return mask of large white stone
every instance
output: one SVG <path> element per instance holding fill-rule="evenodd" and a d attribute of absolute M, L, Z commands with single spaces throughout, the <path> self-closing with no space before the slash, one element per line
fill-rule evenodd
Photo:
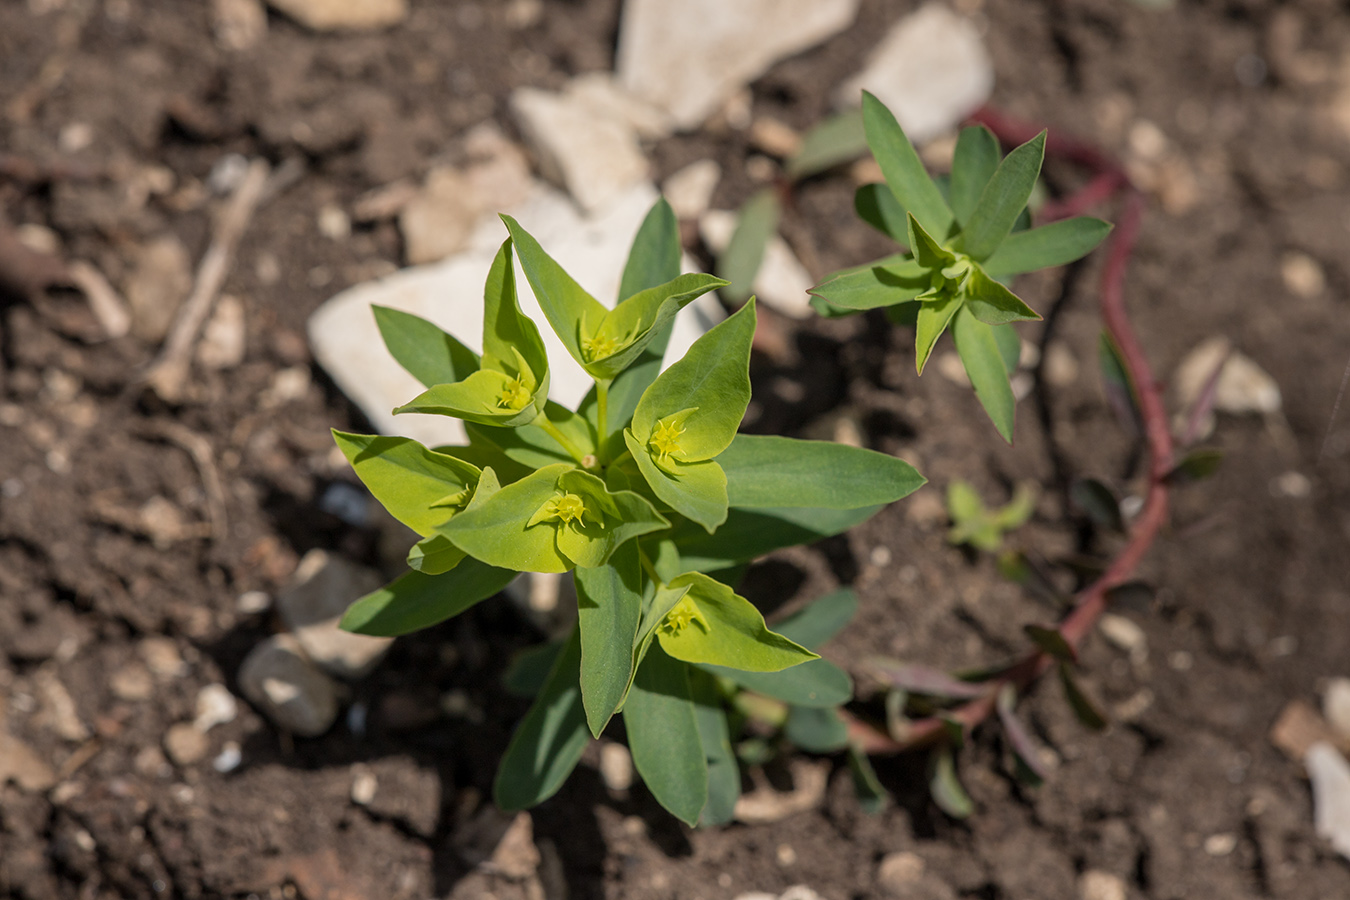
<path fill-rule="evenodd" d="M 475 350 L 481 350 L 484 283 L 494 255 L 507 234 L 503 225 L 493 216 L 481 221 L 466 251 L 433 265 L 405 269 L 381 279 L 354 286 L 326 302 L 309 320 L 308 332 L 316 360 L 381 433 L 408 436 L 429 445 L 464 442 L 465 434 L 461 421 L 449 417 L 413 414 L 393 416 L 391 410 L 420 393 L 424 388 L 395 362 L 384 347 L 370 309 L 372 303 L 410 312 L 434 322 Z M 606 306 L 614 305 L 631 240 L 657 195 L 652 185 L 643 183 L 632 188 L 603 216 L 584 220 L 560 193 L 537 183 L 529 200 L 510 212 L 584 288 Z M 521 309 L 538 324 L 551 362 L 551 399 L 575 409 L 593 383 L 554 335 L 517 263 L 517 283 Z M 723 317 L 715 296 L 708 293 L 679 313 L 666 356 L 667 361 L 678 359 L 699 336 Z"/>
<path fill-rule="evenodd" d="M 679 130 L 693 129 L 721 107 L 739 89 L 759 77 L 774 63 L 815 45 L 846 28 L 855 18 L 858 0 L 683 0 L 677 4 L 664 0 L 626 0 L 622 16 L 616 66 L 621 85 L 637 97 L 665 111 Z"/>
<path fill-rule="evenodd" d="M 648 179 L 648 163 L 639 145 L 637 132 L 619 111 L 569 89 L 561 94 L 530 88 L 519 88 L 511 96 L 511 108 L 525 141 L 534 152 L 541 171 L 548 179 L 566 188 L 581 207 L 588 212 L 602 211 L 635 185 Z"/>
<path fill-rule="evenodd" d="M 839 88 L 835 101 L 841 107 L 859 106 L 863 89 L 873 93 L 890 109 L 912 142 L 923 143 L 953 128 L 989 98 L 995 80 L 992 63 L 975 24 L 940 3 L 930 3 L 897 23 L 870 54 L 862 71 Z"/>
<path fill-rule="evenodd" d="M 1328 841 L 1336 851 L 1350 860 L 1350 763 L 1328 742 L 1317 742 L 1309 748 L 1304 760 L 1312 786 L 1315 827 L 1317 834 Z"/>

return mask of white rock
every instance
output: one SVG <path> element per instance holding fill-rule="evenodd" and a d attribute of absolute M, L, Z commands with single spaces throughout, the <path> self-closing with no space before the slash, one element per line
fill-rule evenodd
<path fill-rule="evenodd" d="M 288 587 L 279 594 L 277 604 L 280 614 L 309 658 L 331 674 L 350 679 L 363 677 L 374 668 L 392 643 L 392 639 L 355 634 L 340 629 L 337 624 L 351 603 L 380 586 L 383 581 L 379 573 L 318 549 L 308 552 L 301 560 Z"/>
<path fill-rule="evenodd" d="M 1304 759 L 1312 785 L 1315 829 L 1318 835 L 1329 841 L 1334 849 L 1343 856 L 1350 860 L 1350 763 L 1329 743 L 1319 741 L 1310 747 Z"/>
<path fill-rule="evenodd" d="M 464 140 L 464 150 L 469 159 L 464 172 L 469 187 L 480 208 L 489 213 L 517 206 L 528 198 L 532 183 L 529 162 L 522 148 L 505 137 L 496 125 L 488 123 L 477 126 L 468 133 Z"/>
<path fill-rule="evenodd" d="M 1110 644 L 1130 654 L 1132 658 L 1138 656 L 1147 659 L 1147 636 L 1138 624 L 1123 616 L 1109 613 L 1102 616 L 1099 622 L 1099 628 L 1103 636 Z"/>
<path fill-rule="evenodd" d="M 205 368 L 220 370 L 233 368 L 243 361 L 246 350 L 246 323 L 243 303 L 236 296 L 226 294 L 218 299 L 213 313 L 204 328 L 196 352 L 197 361 Z"/>
<path fill-rule="evenodd" d="M 245 51 L 258 44 L 266 35 L 268 26 L 266 13 L 261 0 L 212 0 L 212 25 L 217 45 L 228 51 Z"/>
<path fill-rule="evenodd" d="M 203 687 L 198 693 L 196 700 L 194 727 L 204 733 L 217 725 L 228 723 L 234 719 L 237 713 L 237 703 L 234 697 L 223 684 L 210 684 Z"/>
<path fill-rule="evenodd" d="M 678 219 L 696 219 L 708 210 L 714 192 L 722 174 L 720 165 L 712 159 L 703 159 L 689 164 L 668 177 L 662 186 L 662 191 Z"/>
<path fill-rule="evenodd" d="M 465 440 L 461 422 L 444 416 L 406 415 L 395 417 L 389 411 L 421 392 L 422 386 L 385 351 L 369 307 L 374 303 L 414 313 L 438 324 L 474 349 L 481 349 L 483 285 L 495 253 L 507 234 L 496 218 L 479 224 L 465 251 L 434 265 L 407 269 L 383 279 L 354 286 L 328 301 L 309 319 L 308 332 L 316 360 L 381 433 L 408 436 L 430 445 Z M 526 203 L 509 211 L 577 281 L 605 305 L 613 306 L 632 237 L 657 196 L 649 184 L 635 186 L 603 216 L 583 220 L 561 194 L 536 183 Z M 521 308 L 539 325 L 550 360 L 552 399 L 574 409 L 593 383 L 570 357 L 543 316 L 524 276 L 517 274 Z M 721 308 L 710 293 L 689 306 L 678 316 L 666 359 L 679 359 L 697 337 L 722 318 Z"/>
<path fill-rule="evenodd" d="M 242 749 L 239 743 L 232 741 L 224 743 L 220 752 L 212 761 L 212 766 L 215 771 L 224 774 L 234 770 L 242 763 Z"/>
<path fill-rule="evenodd" d="M 162 340 L 167 333 L 179 306 L 192 288 L 191 260 L 186 248 L 175 235 L 163 235 L 135 250 L 132 269 L 122 289 L 132 315 L 132 333 L 142 340 L 152 343 Z"/>
<path fill-rule="evenodd" d="M 995 81 L 991 60 L 975 25 L 943 4 L 932 2 L 898 22 L 871 53 L 863 70 L 839 89 L 835 100 L 840 107 L 859 106 L 863 89 L 873 93 L 890 109 L 912 142 L 923 143 L 954 127 L 989 98 Z"/>
<path fill-rule="evenodd" d="M 752 284 L 752 291 L 758 299 L 777 311 L 792 318 L 803 319 L 811 317 L 814 313 L 809 304 L 810 296 L 806 293 L 815 283 L 781 236 L 774 235 L 766 245 L 760 267 Z M 709 210 L 700 219 L 700 232 L 705 242 L 714 253 L 720 254 L 730 241 L 736 226 L 736 213 L 720 210 Z"/>
<path fill-rule="evenodd" d="M 847 28 L 856 15 L 858 0 L 740 0 L 731 4 L 722 0 L 685 0 L 679 4 L 660 0 L 627 0 L 623 9 L 616 64 L 619 81 L 629 92 L 666 112 L 679 130 L 691 130 L 716 111 L 737 91 L 763 74 L 773 63 L 808 48 Z"/>
<path fill-rule="evenodd" d="M 662 110 L 633 95 L 620 86 L 614 76 L 607 72 L 591 72 L 578 75 L 567 85 L 567 93 L 600 114 L 617 117 L 628 124 L 642 139 L 657 140 L 670 135 L 672 122 Z"/>
<path fill-rule="evenodd" d="M 1128 892 L 1127 886 L 1121 878 L 1108 872 L 1093 869 L 1085 872 L 1080 876 L 1078 883 L 1079 900 L 1127 900 Z"/>
<path fill-rule="evenodd" d="M 1274 379 L 1249 358 L 1231 348 L 1230 342 L 1221 335 L 1205 340 L 1188 354 L 1178 367 L 1174 379 L 1182 409 L 1189 410 L 1200 395 L 1210 377 L 1227 355 L 1215 388 L 1213 410 L 1236 414 L 1252 413 L 1267 414 L 1278 412 L 1282 405 L 1281 391 Z"/>
<path fill-rule="evenodd" d="M 542 174 L 551 181 L 564 187 L 585 211 L 594 212 L 606 209 L 629 189 L 647 178 L 648 164 L 639 144 L 636 131 L 622 116 L 579 97 L 572 91 L 557 94 L 532 88 L 518 88 L 512 95 L 510 105 L 523 137 L 535 154 Z"/>
<path fill-rule="evenodd" d="M 268 0 L 269 5 L 314 31 L 362 31 L 382 29 L 401 22 L 408 16 L 408 0 Z"/>
<path fill-rule="evenodd" d="M 1350 678 L 1338 677 L 1330 680 L 1323 696 L 1322 711 L 1327 723 L 1342 739 L 1350 741 Z"/>
<path fill-rule="evenodd" d="M 320 735 L 329 729 L 336 718 L 338 710 L 337 689 L 334 682 L 305 658 L 297 641 L 287 635 L 276 635 L 257 645 L 244 660 L 238 676 L 240 687 L 245 696 L 279 727 L 296 735 L 308 737 Z"/>

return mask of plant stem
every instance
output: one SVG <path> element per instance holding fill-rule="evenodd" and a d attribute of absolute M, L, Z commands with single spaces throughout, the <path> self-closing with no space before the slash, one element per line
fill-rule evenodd
<path fill-rule="evenodd" d="M 570 455 L 579 466 L 585 467 L 585 456 L 568 437 L 561 432 L 545 415 L 539 415 L 532 424 L 536 425 L 561 445 L 566 452 Z"/>
<path fill-rule="evenodd" d="M 1124 276 L 1141 225 L 1144 206 L 1143 197 L 1130 182 L 1122 167 L 1103 152 L 1083 142 L 1051 136 L 1046 148 L 1048 155 L 1058 155 L 1097 171 L 1097 176 L 1083 190 L 1054 206 L 1056 216 L 1076 213 L 1118 191 L 1125 191 L 1124 208 L 1109 241 L 1099 303 L 1104 326 L 1118 348 L 1124 368 L 1135 388 L 1149 457 L 1148 489 L 1143 508 L 1132 525 L 1127 545 L 1099 577 L 1077 594 L 1073 608 L 1060 624 L 1058 631 L 1076 652 L 1108 606 L 1110 590 L 1126 581 L 1152 544 L 1165 521 L 1169 504 L 1168 476 L 1174 464 L 1174 446 L 1159 384 L 1156 380 L 1127 314 L 1124 301 Z M 945 720 L 958 722 L 968 733 L 995 712 L 998 694 L 1005 684 L 1012 684 L 1021 694 L 1056 663 L 1047 652 L 1033 651 L 987 683 L 989 691 L 943 714 L 914 721 L 903 741 L 897 741 L 869 723 L 843 713 L 852 740 L 862 751 L 875 755 L 897 753 L 945 740 Z M 1006 143 L 1021 143 L 1041 130 L 983 108 L 972 118 L 986 125 Z"/>
<path fill-rule="evenodd" d="M 643 569 L 656 585 L 663 585 L 664 581 L 659 575 L 644 550 L 639 545 L 639 557 L 640 563 Z"/>

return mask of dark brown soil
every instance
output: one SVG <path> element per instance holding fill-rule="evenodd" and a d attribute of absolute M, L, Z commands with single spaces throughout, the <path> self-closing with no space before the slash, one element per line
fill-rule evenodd
<path fill-rule="evenodd" d="M 210 235 L 201 182 L 227 152 L 303 160 L 304 177 L 255 217 L 225 288 L 247 308 L 247 359 L 227 374 L 194 371 L 189 402 L 170 409 L 134 386 L 157 347 L 132 337 L 104 343 L 77 294 L 8 297 L 0 313 L 0 726 L 62 771 L 62 783 L 43 793 L 0 784 L 0 895 L 23 898 L 275 896 L 304 898 L 482 896 L 474 867 L 503 824 L 486 806 L 495 762 L 524 706 L 498 687 L 504 658 L 539 637 L 502 602 L 401 641 L 351 698 L 371 711 L 364 737 L 342 721 L 323 739 L 287 741 L 250 708 L 212 732 L 205 760 L 176 767 L 159 752 L 168 727 L 191 718 L 202 685 L 234 682 L 240 660 L 276 623 L 236 611 L 241 592 L 278 590 L 306 550 L 323 546 L 387 568 L 400 557 L 378 527 L 356 528 L 319 509 L 329 484 L 352 480 L 333 455 L 327 428 L 365 425 L 308 359 L 305 318 L 334 292 L 400 262 L 400 240 L 390 222 L 333 241 L 316 231 L 316 213 L 452 155 L 465 129 L 490 118 L 511 131 L 505 100 L 518 84 L 550 85 L 611 65 L 619 2 L 548 2 L 538 23 L 513 28 L 506 4 L 414 0 L 410 21 L 382 35 L 322 37 L 274 15 L 265 44 L 245 55 L 225 54 L 211 40 L 208 4 L 150 0 L 0 3 L 0 149 L 51 171 L 36 180 L 0 173 L 0 217 L 53 228 L 69 257 L 93 260 L 116 284 L 143 240 L 174 232 L 198 259 Z M 1154 602 L 1121 611 L 1148 635 L 1146 661 L 1093 638 L 1082 659 L 1086 683 L 1118 720 L 1104 735 L 1082 729 L 1049 683 L 1027 703 L 1031 725 L 1060 761 L 1047 786 L 1026 791 L 1004 775 L 998 736 L 983 733 L 960 759 L 977 814 L 957 824 L 926 800 L 920 759 L 877 761 L 898 801 L 876 817 L 861 813 L 837 759 L 823 808 L 771 824 L 689 832 L 641 792 L 610 797 L 589 757 L 563 791 L 533 815 L 549 893 L 577 898 L 715 898 L 805 884 L 829 900 L 882 895 L 877 864 L 888 852 L 911 850 L 928 862 L 927 897 L 1074 899 L 1082 871 L 1105 870 L 1143 898 L 1350 898 L 1350 868 L 1313 835 L 1309 792 L 1299 766 L 1270 746 L 1268 728 L 1289 699 L 1315 700 L 1322 679 L 1350 673 L 1350 409 L 1327 427 L 1350 348 L 1350 105 L 1350 13 L 1333 1 L 1184 0 L 1169 10 L 1121 0 L 977 1 L 998 72 L 995 106 L 1129 154 L 1132 123 L 1147 119 L 1167 137 L 1173 162 L 1148 215 L 1128 283 L 1129 306 L 1157 371 L 1166 376 L 1200 339 L 1223 333 L 1282 385 L 1282 417 L 1221 418 L 1213 442 L 1228 452 L 1218 477 L 1178 492 L 1172 524 L 1140 573 L 1160 589 Z M 1022 624 L 1051 620 L 1055 611 L 945 542 L 940 490 L 962 477 L 996 500 L 1020 479 L 1042 485 L 1038 514 L 1014 541 L 1051 561 L 1117 546 L 1091 534 L 1063 500 L 1066 477 L 1097 476 L 1127 490 L 1136 449 L 1105 407 L 1095 375 L 1097 262 L 1071 276 L 1052 272 L 1022 285 L 1035 308 L 1058 306 L 1054 337 L 1079 361 L 1080 377 L 1022 404 L 1016 447 L 1004 447 L 968 392 L 935 372 L 916 380 L 906 334 L 859 321 L 790 325 L 799 365 L 756 362 L 757 428 L 828 434 L 838 409 L 860 420 L 868 443 L 914 461 L 934 484 L 839 540 L 785 556 L 797 603 L 847 581 L 863 598 L 859 618 L 826 652 L 839 661 L 881 653 L 947 666 L 984 663 L 1023 649 Z M 856 25 L 825 45 L 779 65 L 755 85 L 755 110 L 805 128 L 828 111 L 828 90 L 912 3 L 864 0 Z M 888 250 L 851 215 L 851 181 L 840 172 L 803 185 L 791 228 L 823 272 Z M 206 439 L 225 484 L 227 527 L 156 544 L 117 514 L 165 497 L 189 524 L 210 522 L 207 492 L 192 456 L 162 430 L 168 421 Z M 751 151 L 745 133 L 723 129 L 669 139 L 650 149 L 660 176 L 709 155 L 727 172 L 714 203 L 734 208 L 755 188 L 741 168 Z M 149 700 L 119 700 L 109 684 L 161 642 L 175 649 L 183 666 L 156 675 Z M 1307 253 L 1325 270 L 1326 288 L 1308 297 L 1287 288 L 1280 267 L 1289 252 Z M 301 394 L 269 407 L 262 399 L 280 371 L 313 373 Z M 379 801 L 365 808 L 349 800 L 356 765 L 378 776 Z M 440 715 L 437 696 L 463 689 L 484 720 Z M 220 775 L 210 762 L 228 740 L 241 744 L 243 765 Z M 73 155 L 59 148 L 72 122 L 92 127 L 93 141 Z M 74 698 L 76 725 L 51 714 L 53 682 Z M 170 172 L 168 191 L 146 197 L 147 170 Z M 1069 188 L 1079 175 L 1052 165 L 1051 183 Z M 1284 491 L 1290 471 L 1305 477 L 1306 495 Z"/>

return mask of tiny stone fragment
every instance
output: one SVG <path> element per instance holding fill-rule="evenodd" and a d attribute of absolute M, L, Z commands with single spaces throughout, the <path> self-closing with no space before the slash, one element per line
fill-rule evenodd
<path fill-rule="evenodd" d="M 1078 891 L 1080 900 L 1127 900 L 1128 894 L 1128 887 L 1121 878 L 1108 872 L 1093 869 L 1085 872 L 1080 876 L 1078 883 Z"/>
<path fill-rule="evenodd" d="M 624 792 L 631 788 L 633 781 L 633 766 L 630 751 L 624 746 L 614 742 L 606 742 L 601 745 L 599 768 L 602 779 L 609 789 L 616 792 Z"/>
<path fill-rule="evenodd" d="M 409 13 L 407 0 L 268 0 L 270 5 L 306 27 L 316 31 L 367 31 L 383 29 L 403 21 Z"/>
<path fill-rule="evenodd" d="M 173 726 L 165 733 L 164 748 L 170 759 L 179 766 L 188 766 L 201 760 L 206 754 L 209 747 L 208 740 L 202 732 L 189 723 L 180 723 Z"/>
<path fill-rule="evenodd" d="M 199 692 L 196 699 L 194 726 L 204 734 L 216 725 L 225 724 L 233 720 L 237 713 L 237 704 L 235 698 L 223 684 L 210 684 L 203 687 Z"/>
<path fill-rule="evenodd" d="M 1350 678 L 1338 677 L 1329 681 L 1323 696 L 1322 711 L 1327 723 L 1343 743 L 1350 742 Z"/>

